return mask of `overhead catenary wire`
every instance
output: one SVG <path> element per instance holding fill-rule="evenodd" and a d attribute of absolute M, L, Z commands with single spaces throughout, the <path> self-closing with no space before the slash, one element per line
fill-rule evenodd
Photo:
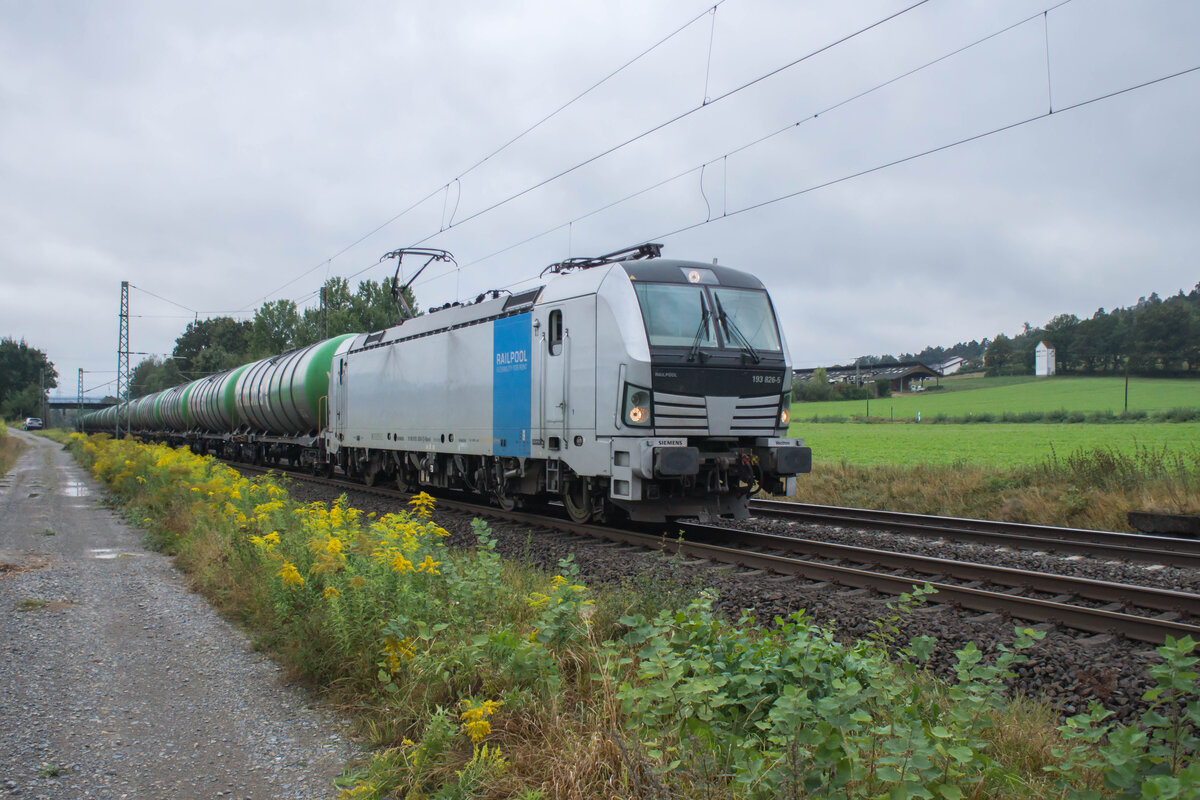
<path fill-rule="evenodd" d="M 1200 66 L 1195 66 L 1084 100 L 1052 111 L 1048 111 L 916 153 L 889 161 L 830 180 L 758 202 L 726 213 L 720 217 L 706 219 L 648 238 L 645 242 L 660 241 L 732 217 L 747 213 L 806 194 L 820 190 L 964 145 L 1035 122 L 1063 114 L 1180 77 L 1200 71 Z M 511 290 L 521 285 L 537 281 L 535 276 L 508 284 L 502 288 Z M 665 181 L 669 182 L 700 169 L 696 167 Z M 435 280 L 443 276 L 437 275 L 419 283 Z M 538 238 L 553 231 L 546 231 L 530 239 Z M 599 212 L 599 208 L 585 216 Z M 506 249 L 525 243 L 521 242 Z M 561 229 L 561 225 L 552 230 Z"/>
<path fill-rule="evenodd" d="M 450 186 L 461 181 L 466 176 L 542 126 L 598 88 L 686 30 L 710 13 L 715 16 L 716 9 L 728 0 L 718 0 L 715 4 L 692 18 L 591 85 L 472 164 L 454 178 L 432 190 L 423 197 L 361 236 L 331 256 L 260 298 L 262 302 L 314 272 L 391 225 L 443 191 L 448 192 Z M 251 306 L 245 306 L 242 311 L 248 310 Z"/>
<path fill-rule="evenodd" d="M 410 247 L 420 246 L 439 235 L 498 209 L 511 202 L 570 174 L 629 145 L 668 127 L 698 112 L 819 55 L 854 39 L 926 4 L 930 0 L 920 0 L 914 3 L 834 40 L 700 104 L 689 109 L 553 175 L 502 199 L 450 225 L 441 226 L 438 230 L 406 245 Z M 374 262 L 346 276 L 347 280 L 354 278 L 375 266 Z M 422 281 L 418 285 L 440 278 L 446 273 L 437 273 Z M 791 124 L 771 136 L 795 126 Z M 686 175 L 701 168 L 697 167 L 682 174 Z M 564 223 L 551 230 L 556 230 L 570 224 Z M 308 294 L 303 299 L 309 299 L 314 294 Z"/>
<path fill-rule="evenodd" d="M 582 221 L 663 186 L 691 175 L 721 161 L 727 172 L 728 157 L 742 153 L 809 122 L 814 121 L 863 98 L 1014 30 L 1070 3 L 1075 0 L 1063 0 L 1050 7 L 1017 21 L 888 79 L 795 121 L 749 141 L 724 153 L 580 215 L 567 220 L 479 258 L 463 263 L 462 268 L 470 267 Z M 435 274 L 416 285 L 437 279 L 441 275 Z M 722 209 L 722 216 L 727 216 L 727 206 Z M 728 176 L 723 173 L 723 180 Z"/>
<path fill-rule="evenodd" d="M 846 175 L 743 207 L 716 219 L 700 221 L 653 237 L 646 241 L 657 241 L 731 217 L 743 214 L 822 189 L 916 160 L 1042 120 L 1054 117 L 1160 83 L 1200 71 L 1200 66 L 1195 66 L 1059 108 L 1041 113 L 976 134 Z"/>
<path fill-rule="evenodd" d="M 841 45 L 928 3 L 930 0 L 919 1 L 810 52 L 721 94 L 706 103 L 701 103 L 615 145 L 504 198 L 458 221 L 407 245 L 418 246 L 446 231 L 464 224 L 500 208 L 534 191 L 550 184 L 582 168 L 718 103 L 827 51 Z"/>

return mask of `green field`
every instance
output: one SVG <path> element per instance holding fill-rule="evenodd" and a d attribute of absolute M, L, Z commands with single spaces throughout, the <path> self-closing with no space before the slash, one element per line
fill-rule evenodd
<path fill-rule="evenodd" d="M 838 463 L 843 461 L 855 465 L 913 464 L 917 463 L 950 464 L 961 462 L 983 466 L 1012 467 L 1036 463 L 1056 452 L 1060 457 L 1081 448 L 1111 447 L 1131 451 L 1142 446 L 1188 453 L 1200 450 L 1200 423 L 1130 423 L 1119 425 L 1033 424 L 976 424 L 954 425 L 809 423 L 794 417 L 788 435 L 805 439 L 818 463 Z"/>
<path fill-rule="evenodd" d="M 1061 377 L 1039 378 L 1028 376 L 1009 378 L 951 377 L 942 380 L 943 390 L 900 395 L 870 401 L 870 416 L 874 418 L 917 419 L 928 420 L 942 414 L 951 417 L 964 417 L 969 414 L 1065 410 L 1087 412 L 1095 411 L 1119 413 L 1124 409 L 1125 383 L 1123 377 Z M 1128 409 L 1150 411 L 1186 407 L 1200 407 L 1200 380 L 1176 379 L 1130 378 Z M 792 420 L 801 421 L 818 416 L 865 416 L 867 412 L 866 400 L 794 403 L 792 407 Z"/>

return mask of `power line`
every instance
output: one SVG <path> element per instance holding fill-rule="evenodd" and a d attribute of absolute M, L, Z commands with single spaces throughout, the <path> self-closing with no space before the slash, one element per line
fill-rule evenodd
<path fill-rule="evenodd" d="M 459 221 L 451 224 L 412 243 L 407 246 L 418 246 L 438 235 L 482 216 L 574 172 L 579 169 L 695 114 L 822 53 L 847 42 L 923 5 L 930 0 L 919 0 L 918 2 L 840 38 L 786 64 L 776 68 L 714 98 L 664 121 L 628 139 L 484 208 Z"/>
<path fill-rule="evenodd" d="M 649 241 L 656 241 L 707 225 L 725 218 L 739 215 L 838 184 L 979 140 L 1041 120 L 1068 112 L 1195 72 L 1200 71 L 1200 66 L 1196 66 L 1118 90 L 1054 110 L 1045 112 L 980 133 L 850 174 L 741 208 L 717 218 L 709 219 L 679 228 L 673 231 L 652 237 Z"/>
<path fill-rule="evenodd" d="M 260 298 L 265 300 L 331 262 L 351 249 L 390 225 L 442 192 L 448 192 L 451 185 L 455 184 L 479 167 L 558 115 L 569 107 L 690 27 L 705 16 L 714 13 L 727 0 L 718 0 L 715 4 L 679 27 L 575 96 L 480 159 L 447 183 L 433 190 L 417 201 L 341 249 L 336 253 Z"/>
<path fill-rule="evenodd" d="M 829 50 L 868 32 L 929 2 L 929 0 L 920 0 L 915 3 L 822 46 L 709 100 L 652 127 L 628 139 L 501 200 L 459 221 L 444 226 L 437 231 L 407 245 L 418 246 L 443 233 L 497 209 L 537 189 L 547 185 L 579 169 L 719 102 Z M 351 280 L 377 265 L 372 263 L 346 277 Z M 419 284 L 424 284 L 441 278 L 449 273 L 444 272 L 429 276 Z M 564 223 L 534 239 L 571 223 Z M 314 296 L 310 293 L 305 299 Z M 784 131 L 794 126 L 790 125 Z"/>
<path fill-rule="evenodd" d="M 630 194 L 528 237 L 461 266 L 467 268 L 584 220 L 667 184 L 683 178 L 752 148 L 876 92 L 1033 21 L 1044 18 L 1046 14 L 1068 4 L 1074 0 L 1063 0 L 1057 4 L 1004 27 L 909 70 L 811 114 L 797 121 L 752 140 L 725 153 Z M 441 278 L 443 274 L 434 274 L 417 285 Z M 511 288 L 529 281 L 522 281 L 503 288 Z"/>

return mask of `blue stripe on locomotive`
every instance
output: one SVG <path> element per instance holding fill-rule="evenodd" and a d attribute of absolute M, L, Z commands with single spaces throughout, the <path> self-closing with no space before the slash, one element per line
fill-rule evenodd
<path fill-rule="evenodd" d="M 505 456 L 528 457 L 530 452 L 531 400 L 531 367 L 532 313 L 527 313 L 496 320 L 493 324 L 494 364 L 492 408 L 493 412 L 493 454 Z"/>

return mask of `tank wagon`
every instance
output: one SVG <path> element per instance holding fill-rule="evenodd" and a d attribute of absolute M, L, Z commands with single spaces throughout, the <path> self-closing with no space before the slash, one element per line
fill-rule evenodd
<path fill-rule="evenodd" d="M 493 498 L 502 508 L 559 499 L 575 520 L 598 519 L 615 512 L 646 522 L 703 514 L 745 517 L 748 497 L 759 489 L 790 493 L 795 475 L 811 471 L 811 452 L 800 440 L 786 438 L 791 380 L 790 359 L 770 297 L 759 280 L 748 273 L 718 265 L 661 258 L 659 245 L 645 245 L 593 259 L 574 259 L 546 268 L 544 285 L 520 293 L 488 292 L 468 304 L 451 304 L 388 329 L 332 339 L 135 401 L 128 410 L 136 433 L 242 459 L 299 463 L 323 471 L 338 469 L 369 484 L 391 479 L 404 489 L 428 487 L 463 490 Z"/>

